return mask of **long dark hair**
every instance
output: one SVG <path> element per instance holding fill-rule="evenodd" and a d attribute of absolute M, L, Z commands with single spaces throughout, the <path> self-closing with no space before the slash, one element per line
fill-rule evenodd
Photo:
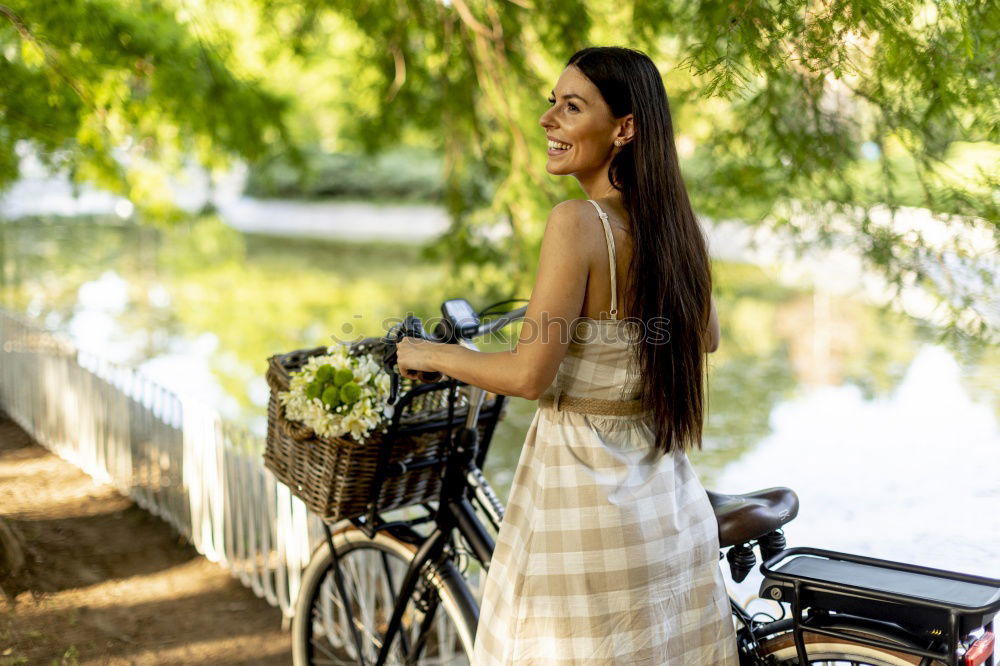
<path fill-rule="evenodd" d="M 706 393 L 704 383 L 707 328 L 709 323 L 712 285 L 710 262 L 704 235 L 695 217 L 680 170 L 668 100 L 659 70 L 648 56 L 638 50 L 616 47 L 589 47 L 574 53 L 566 65 L 574 65 L 597 87 L 616 119 L 633 113 L 634 135 L 612 160 L 608 176 L 614 188 L 622 192 L 622 203 L 628 215 L 634 250 L 628 273 L 628 291 L 622 296 L 630 319 L 637 321 L 646 333 L 641 343 L 635 346 L 632 362 L 642 377 L 643 405 L 651 410 L 656 430 L 656 447 L 665 453 L 680 448 L 700 447 Z M 660 334 L 657 341 L 652 322 L 664 323 L 667 335 Z"/>

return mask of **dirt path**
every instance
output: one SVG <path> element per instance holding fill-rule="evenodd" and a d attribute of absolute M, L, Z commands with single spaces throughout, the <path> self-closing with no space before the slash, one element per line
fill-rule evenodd
<path fill-rule="evenodd" d="M 0 580 L 3 589 L 17 596 L 14 607 L 0 599 L 0 666 L 65 664 L 69 665 L 232 664 L 291 664 L 289 633 L 281 629 L 281 614 L 242 585 L 219 566 L 204 559 L 166 524 L 143 510 L 109 486 L 102 485 L 37 444 L 0 411 L 0 518 L 23 539 L 28 569 L 14 579 Z"/>

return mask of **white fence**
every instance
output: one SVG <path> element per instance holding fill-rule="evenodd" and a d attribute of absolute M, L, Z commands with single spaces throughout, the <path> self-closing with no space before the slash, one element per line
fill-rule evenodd
<path fill-rule="evenodd" d="M 171 524 L 210 560 L 219 563 L 287 617 L 292 615 L 302 572 L 315 545 L 322 539 L 322 523 L 262 466 L 263 440 L 242 427 L 222 422 L 216 413 L 174 394 L 135 371 L 76 350 L 68 341 L 6 310 L 0 309 L 0 407 L 35 440 L 101 481 L 112 484 L 149 511 Z"/>

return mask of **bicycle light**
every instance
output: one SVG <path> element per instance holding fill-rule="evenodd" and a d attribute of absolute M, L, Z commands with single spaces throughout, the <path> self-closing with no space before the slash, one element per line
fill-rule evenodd
<path fill-rule="evenodd" d="M 994 643 L 995 637 L 993 632 L 985 632 L 981 637 L 977 639 L 965 654 L 963 662 L 964 666 L 979 666 L 985 662 L 994 652 Z"/>

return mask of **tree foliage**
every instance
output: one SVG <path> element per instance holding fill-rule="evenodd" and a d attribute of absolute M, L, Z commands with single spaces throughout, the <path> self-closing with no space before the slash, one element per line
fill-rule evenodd
<path fill-rule="evenodd" d="M 1000 35 L 1000 4 L 987 0 L 701 0 L 636 0 L 611 6 L 591 0 L 217 0 L 199 5 L 138 0 L 64 0 L 58 3 L 19 3 L 2 12 L 9 24 L 0 30 L 6 93 L 0 109 L 0 183 L 14 174 L 13 141 L 26 137 L 92 179 L 124 179 L 136 194 L 137 167 L 121 172 L 113 152 L 130 139 L 144 150 L 141 166 L 168 170 L 193 148 L 205 160 L 236 153 L 250 160 L 296 154 L 294 147 L 376 155 L 403 145 L 421 145 L 443 155 L 444 200 L 453 224 L 428 253 L 452 263 L 455 289 L 485 279 L 500 296 L 523 296 L 530 285 L 546 212 L 558 199 L 581 196 L 575 183 L 546 174 L 544 131 L 537 125 L 549 90 L 571 53 L 588 44 L 618 44 L 642 49 L 659 64 L 670 97 L 686 182 L 699 215 L 787 229 L 804 244 L 850 244 L 898 289 L 917 283 L 938 292 L 952 322 L 967 330 L 987 333 L 996 271 L 995 253 L 1000 235 L 1000 107 L 994 51 Z"/>
<path fill-rule="evenodd" d="M 30 141 L 43 161 L 54 169 L 70 169 L 76 180 L 91 182 L 122 193 L 155 218 L 170 219 L 175 214 L 164 180 L 192 156 L 208 166 L 218 165 L 234 154 L 252 160 L 261 157 L 269 143 L 282 143 L 286 133 L 283 117 L 287 102 L 255 82 L 235 76 L 223 58 L 183 23 L 175 8 L 153 0 L 76 0 L 55 2 L 10 2 L 0 6 L 0 81 L 4 81 L 0 105 L 0 188 L 18 177 L 17 141 Z"/>
<path fill-rule="evenodd" d="M 638 0 L 608 10 L 606 3 L 567 0 L 541 5 L 525 0 L 427 1 L 260 0 L 265 14 L 291 14 L 289 37 L 303 53 L 335 47 L 336 34 L 323 34 L 323 15 L 347 20 L 365 39 L 356 51 L 360 63 L 347 89 L 342 137 L 373 154 L 403 140 L 414 129 L 445 154 L 446 198 L 453 225 L 434 250 L 455 262 L 458 275 L 477 280 L 480 274 L 461 270 L 487 261 L 497 263 L 511 295 L 527 288 L 545 213 L 558 198 L 580 195 L 569 179 L 554 179 L 544 171 L 544 133 L 537 123 L 548 91 L 570 54 L 589 44 L 620 44 L 643 49 L 660 65 L 671 101 L 688 185 L 698 213 L 717 219 L 739 218 L 751 223 L 785 227 L 804 244 L 850 244 L 898 290 L 916 283 L 938 293 L 952 323 L 984 334 L 988 330 L 995 265 L 983 251 L 997 249 L 1000 196 L 1000 109 L 994 48 L 1000 36 L 1000 4 L 983 0 L 932 3 L 909 0 L 684 1 Z M 485 231 L 500 218 L 510 227 L 502 243 Z"/>

